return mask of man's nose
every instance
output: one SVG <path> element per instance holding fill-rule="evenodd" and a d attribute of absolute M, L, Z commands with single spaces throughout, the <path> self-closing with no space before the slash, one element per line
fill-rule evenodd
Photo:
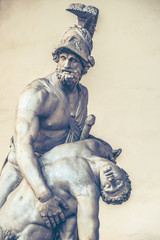
<path fill-rule="evenodd" d="M 69 59 L 66 59 L 64 64 L 64 68 L 67 68 L 65 69 L 70 68 L 70 63 Z"/>

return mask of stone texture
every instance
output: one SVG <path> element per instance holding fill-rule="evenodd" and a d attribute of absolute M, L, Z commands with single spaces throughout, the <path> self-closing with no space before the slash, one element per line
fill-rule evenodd
<path fill-rule="evenodd" d="M 97 33 L 94 37 L 94 56 L 96 60 L 96 64 L 83 79 L 84 84 L 88 87 L 90 96 L 89 103 L 89 112 L 96 114 L 97 120 L 92 132 L 109 142 L 114 148 L 121 147 L 123 151 L 119 159 L 119 163 L 130 175 L 133 189 L 131 199 L 121 206 L 109 206 L 101 202 L 100 213 L 101 224 L 100 235 L 100 240 L 110 239 L 115 240 L 159 240 L 160 236 L 159 221 L 160 210 L 159 203 L 160 199 L 159 180 L 160 182 L 159 143 L 160 134 L 159 119 L 160 115 L 159 108 L 159 86 L 160 70 L 159 66 L 160 54 L 159 50 L 160 34 L 160 5 L 159 1 L 144 0 L 140 1 L 101 0 L 94 3 L 101 10 L 97 25 Z M 0 33 L 1 37 L 0 48 L 1 75 L 0 104 L 0 128 L 1 136 L 0 140 L 1 164 L 8 151 L 9 139 L 12 135 L 14 114 L 17 100 L 20 93 L 24 87 L 35 78 L 44 76 L 55 69 L 55 64 L 52 60 L 51 52 L 68 26 L 73 25 L 73 17 L 69 13 L 64 22 L 58 20 L 64 17 L 64 8 L 72 1 L 50 1 L 41 0 L 35 1 L 19 0 L 11 1 L 0 1 L 1 12 L 0 17 Z M 85 4 L 93 4 L 93 1 L 85 0 Z"/>

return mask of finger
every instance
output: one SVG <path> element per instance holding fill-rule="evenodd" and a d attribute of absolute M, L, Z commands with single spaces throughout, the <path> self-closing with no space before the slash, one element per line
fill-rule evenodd
<path fill-rule="evenodd" d="M 62 220 L 64 222 L 65 221 L 65 217 L 62 211 L 61 213 L 60 211 L 59 216 L 60 220 Z"/>
<path fill-rule="evenodd" d="M 59 204 L 60 205 L 64 208 L 67 209 L 69 209 L 69 207 L 67 203 L 61 200 Z"/>
<path fill-rule="evenodd" d="M 55 221 L 53 217 L 51 217 L 49 218 L 53 228 L 57 227 L 56 226 L 56 225 Z"/>
<path fill-rule="evenodd" d="M 57 224 L 61 223 L 60 222 L 59 216 L 57 214 L 56 216 L 55 214 L 54 219 L 56 223 Z"/>
<path fill-rule="evenodd" d="M 45 223 L 47 227 L 47 228 L 51 228 L 51 224 L 48 218 L 46 217 L 42 217 L 42 218 Z"/>

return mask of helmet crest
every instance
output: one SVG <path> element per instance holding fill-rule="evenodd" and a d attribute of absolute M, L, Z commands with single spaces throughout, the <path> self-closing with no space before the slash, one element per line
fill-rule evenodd
<path fill-rule="evenodd" d="M 99 10 L 96 8 L 92 6 L 87 6 L 83 4 L 75 3 L 77 4 L 71 4 L 66 10 L 74 14 L 78 17 L 78 25 L 73 26 L 75 27 L 70 27 L 64 34 L 57 48 L 52 52 L 53 60 L 57 62 L 58 62 L 60 52 L 65 49 L 71 51 L 80 57 L 83 63 L 85 61 L 88 65 L 93 66 L 94 64 L 94 59 L 91 55 L 91 53 L 93 46 L 92 39 L 95 29 L 97 22 Z"/>

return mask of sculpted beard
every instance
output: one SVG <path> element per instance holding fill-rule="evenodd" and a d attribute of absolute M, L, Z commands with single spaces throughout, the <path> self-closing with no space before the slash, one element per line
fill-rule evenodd
<path fill-rule="evenodd" d="M 61 67 L 57 67 L 56 70 L 56 74 L 57 78 L 61 81 L 61 83 L 65 85 L 70 86 L 74 84 L 78 84 L 81 78 L 81 74 L 78 70 L 74 71 L 65 70 L 60 68 Z"/>

